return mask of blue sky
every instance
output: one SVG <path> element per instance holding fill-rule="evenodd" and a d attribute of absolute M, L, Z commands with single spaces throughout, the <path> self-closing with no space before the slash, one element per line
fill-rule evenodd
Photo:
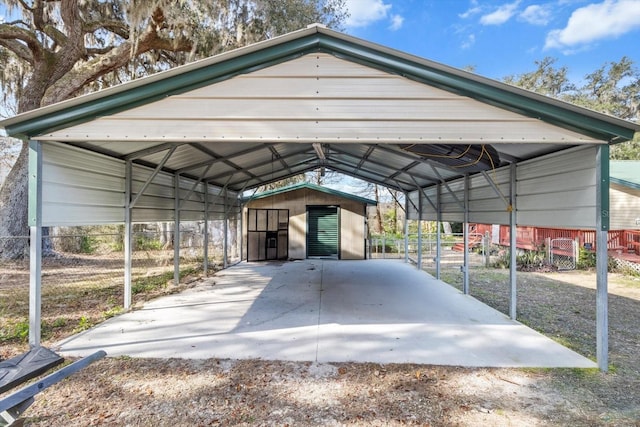
<path fill-rule="evenodd" d="M 458 68 L 473 66 L 477 74 L 500 80 L 506 76 L 521 74 L 536 69 L 534 62 L 548 56 L 558 59 L 556 65 L 568 67 L 571 81 L 579 84 L 585 75 L 608 63 L 628 55 L 640 69 L 640 0 L 515 0 L 511 1 L 489 0 L 345 0 L 351 15 L 345 28 L 348 34 Z"/>

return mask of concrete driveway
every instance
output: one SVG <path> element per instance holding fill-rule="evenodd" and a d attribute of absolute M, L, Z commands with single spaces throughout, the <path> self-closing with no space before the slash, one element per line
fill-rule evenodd
<path fill-rule="evenodd" d="M 67 356 L 83 356 L 102 348 L 111 356 L 128 355 L 132 357 L 169 358 L 253 358 L 321 362 L 339 362 L 344 361 L 498 367 L 597 367 L 595 363 L 496 311 L 408 264 L 393 260 L 344 261 L 307 260 L 282 263 L 241 263 L 204 280 L 197 286 L 179 294 L 163 297 L 148 303 L 141 309 L 112 318 L 94 328 L 59 343 L 58 350 Z"/>

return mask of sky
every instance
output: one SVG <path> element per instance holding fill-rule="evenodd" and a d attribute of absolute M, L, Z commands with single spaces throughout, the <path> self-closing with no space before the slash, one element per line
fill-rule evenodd
<path fill-rule="evenodd" d="M 624 56 L 631 58 L 640 68 L 640 0 L 517 0 L 511 1 L 489 0 L 345 0 L 350 14 L 346 24 L 346 33 L 379 44 L 458 68 L 473 67 L 474 72 L 483 76 L 500 80 L 507 76 L 522 74 L 536 69 L 535 61 L 548 57 L 556 58 L 556 67 L 567 66 L 570 81 L 577 84 L 583 81 L 584 76 L 611 62 L 618 61 Z"/>

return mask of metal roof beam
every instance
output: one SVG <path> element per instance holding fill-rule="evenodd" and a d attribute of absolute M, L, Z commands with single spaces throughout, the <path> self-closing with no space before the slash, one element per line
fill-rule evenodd
<path fill-rule="evenodd" d="M 418 190 L 424 197 L 437 213 L 438 210 L 436 206 L 427 195 L 424 191 L 424 190 L 418 183 L 412 175 L 411 177 L 415 184 Z"/>
<path fill-rule="evenodd" d="M 262 162 L 245 166 L 245 168 L 252 168 L 250 169 L 261 167 L 273 163 L 273 158 Z M 309 150 L 305 148 L 306 149 L 294 152 L 285 155 L 281 155 L 281 159 L 287 159 L 291 157 L 303 154 L 307 154 Z M 212 181 L 218 179 L 223 178 L 236 172 L 226 172 L 218 175 L 210 176 L 205 178 L 206 181 Z M 314 153 L 313 160 L 317 159 L 316 158 Z"/>
<path fill-rule="evenodd" d="M 370 174 L 375 176 L 379 176 L 383 180 L 375 182 L 388 187 L 392 187 L 394 186 L 388 183 L 389 178 L 386 174 L 375 171 L 364 169 L 362 173 Z M 328 164 L 327 167 L 333 167 L 334 163 L 345 166 L 352 169 L 353 165 L 352 164 L 332 157 L 331 163 Z M 358 174 L 351 174 L 364 180 L 370 180 L 367 178 L 363 177 Z M 350 155 L 354 158 L 356 156 Z M 407 185 L 411 185 L 409 182 Z M 394 179 L 394 181 L 398 181 Z"/>
<path fill-rule="evenodd" d="M 481 174 L 483 175 L 487 182 L 498 196 L 500 197 L 505 204 L 505 205 L 508 209 L 510 205 L 510 203 L 508 200 L 497 185 L 491 178 L 486 171 L 482 171 Z"/>
<path fill-rule="evenodd" d="M 136 160 L 142 157 L 149 155 L 158 153 L 174 147 L 178 148 L 177 147 L 181 145 L 185 145 L 190 144 L 186 142 L 181 144 L 179 143 L 166 143 L 155 145 L 151 147 L 141 150 L 130 153 L 124 156 L 123 160 L 127 161 L 128 160 Z"/>
<path fill-rule="evenodd" d="M 440 181 L 440 183 L 444 185 L 457 203 L 463 210 L 466 209 L 466 208 L 463 202 L 461 202 L 454 192 L 453 192 L 449 186 L 447 181 L 444 180 L 436 169 L 432 164 L 431 166 L 435 174 L 439 177 Z"/>
<path fill-rule="evenodd" d="M 357 159 L 361 159 L 356 154 L 350 153 L 346 151 L 342 151 L 334 148 L 334 152 Z M 396 170 L 391 168 L 387 165 L 381 162 L 370 160 L 369 158 L 368 162 L 374 165 L 382 167 L 389 171 L 389 169 Z M 435 183 L 435 181 L 431 177 L 415 174 L 415 175 L 422 179 Z M 388 179 L 393 179 L 399 174 L 392 174 L 384 176 Z M 360 168 L 368 173 L 373 173 L 369 170 Z M 332 162 L 336 160 L 332 158 Z"/>
<path fill-rule="evenodd" d="M 289 171 L 291 174 L 292 172 L 289 166 L 278 152 L 273 145 L 266 145 L 276 159 L 279 160 L 283 167 Z"/>
<path fill-rule="evenodd" d="M 368 159 L 375 149 L 375 145 L 369 145 L 369 147 L 367 151 L 362 158 L 355 169 L 356 169 L 356 171 L 361 169 L 367 159 Z"/>
<path fill-rule="evenodd" d="M 281 176 L 275 177 L 271 179 L 263 180 L 258 179 L 257 183 L 249 185 L 248 183 L 252 180 L 248 180 L 245 185 L 245 188 L 253 188 L 258 187 L 262 185 L 267 185 L 271 183 L 279 181 L 287 177 L 293 175 L 285 175 Z M 302 169 L 298 172 L 294 173 L 294 175 L 302 174 L 317 168 L 317 165 L 313 164 Z M 314 161 L 316 160 L 314 157 Z M 304 162 L 307 163 L 309 162 Z"/>
<path fill-rule="evenodd" d="M 223 157 L 213 151 L 203 146 L 199 143 L 193 143 L 192 146 L 197 149 L 215 159 Z M 227 165 L 252 177 L 254 176 L 253 173 L 246 169 L 241 167 L 234 163 L 229 160 L 221 160 Z"/>
<path fill-rule="evenodd" d="M 225 156 L 220 156 L 211 160 L 204 161 L 199 163 L 187 166 L 176 171 L 178 173 L 182 173 L 189 170 L 207 166 L 210 164 L 213 164 L 221 162 L 252 153 L 261 148 L 262 147 L 253 147 Z"/>
<path fill-rule="evenodd" d="M 139 199 L 144 193 L 153 180 L 158 174 L 162 169 L 171 156 L 177 148 L 177 146 L 172 146 L 166 154 L 162 160 L 156 167 L 150 176 L 136 195 L 136 197 L 129 204 L 129 208 L 133 208 Z"/>
<path fill-rule="evenodd" d="M 453 172 L 463 177 L 459 170 L 429 159 L 426 159 L 414 154 L 408 153 L 399 149 L 397 150 L 385 145 L 378 145 L 379 149 L 390 153 L 428 165 L 433 168 L 435 166 L 439 168 L 444 169 L 448 171 Z M 432 182 L 435 184 L 437 181 Z"/>
<path fill-rule="evenodd" d="M 335 165 L 330 165 L 332 166 L 327 166 L 327 168 L 351 177 L 382 186 L 387 188 L 391 188 L 400 191 L 405 191 L 396 181 L 396 185 L 390 185 L 389 183 L 374 179 L 360 176 L 340 167 Z"/>

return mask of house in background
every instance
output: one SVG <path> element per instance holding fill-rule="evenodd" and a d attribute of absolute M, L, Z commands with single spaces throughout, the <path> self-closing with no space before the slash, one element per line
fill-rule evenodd
<path fill-rule="evenodd" d="M 623 160 L 619 161 L 610 161 L 610 226 L 612 230 L 640 230 L 640 161 L 636 160 Z"/>
<path fill-rule="evenodd" d="M 316 258 L 314 257 L 352 260 L 365 259 L 367 252 L 366 244 L 368 235 L 367 220 L 367 206 L 376 205 L 375 201 L 328 188 L 306 183 L 301 183 L 257 194 L 245 201 L 243 209 L 243 259 L 253 261 Z"/>

